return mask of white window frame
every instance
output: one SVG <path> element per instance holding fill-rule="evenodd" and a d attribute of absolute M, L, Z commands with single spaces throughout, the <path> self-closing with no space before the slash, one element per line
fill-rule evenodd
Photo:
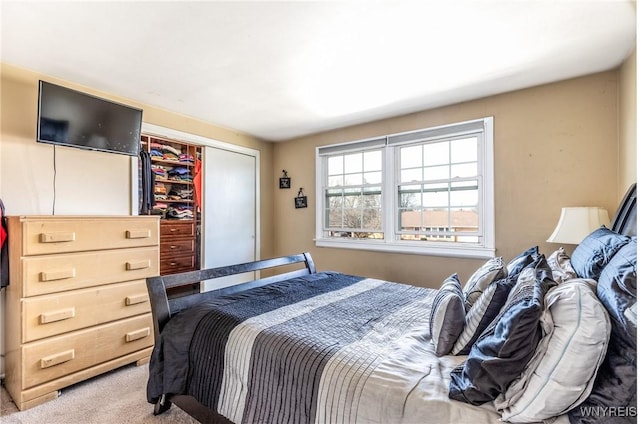
<path fill-rule="evenodd" d="M 485 118 L 368 139 L 345 143 L 316 147 L 316 234 L 315 243 L 317 247 L 323 247 L 381 251 L 385 252 L 455 257 L 488 258 L 495 256 L 494 176 L 494 127 L 493 116 Z M 478 132 L 482 131 L 483 137 L 478 149 L 479 207 L 479 222 L 482 236 L 479 244 L 448 242 L 439 242 L 400 240 L 396 239 L 395 223 L 397 207 L 396 178 L 398 163 L 395 152 L 398 145 L 415 143 L 420 140 L 447 138 Z M 363 151 L 374 146 L 383 146 L 382 195 L 383 232 L 385 236 L 382 240 L 329 238 L 324 236 L 324 221 L 325 206 L 324 183 L 327 179 L 325 156 L 331 153 L 343 153 Z"/>

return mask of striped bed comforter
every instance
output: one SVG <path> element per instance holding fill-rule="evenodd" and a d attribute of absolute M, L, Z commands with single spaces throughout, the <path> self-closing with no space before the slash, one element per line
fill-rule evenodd
<path fill-rule="evenodd" d="M 429 317 L 435 290 L 329 272 L 323 272 L 206 301 L 173 317 L 162 332 L 152 354 L 147 392 L 148 400 L 153 403 L 163 394 L 184 394 L 193 396 L 205 405 L 237 423 L 495 423 L 500 416 L 490 407 L 477 407 L 448 399 L 449 371 L 464 360 L 463 356 L 436 357 L 429 335 Z"/>

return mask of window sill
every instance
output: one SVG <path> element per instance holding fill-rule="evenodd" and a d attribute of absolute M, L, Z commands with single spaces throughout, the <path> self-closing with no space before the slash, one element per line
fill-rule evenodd
<path fill-rule="evenodd" d="M 316 247 L 323 247 L 349 249 L 376 251 L 395 253 L 423 255 L 452 257 L 469 258 L 478 258 L 487 259 L 495 256 L 495 249 L 491 248 L 472 246 L 436 246 L 432 243 L 425 245 L 424 243 L 416 244 L 408 242 L 398 243 L 385 242 L 381 240 L 373 242 L 371 241 L 351 240 L 337 239 L 315 239 L 315 243 Z"/>

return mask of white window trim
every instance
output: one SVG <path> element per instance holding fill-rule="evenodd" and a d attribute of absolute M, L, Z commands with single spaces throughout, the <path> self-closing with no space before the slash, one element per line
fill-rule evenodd
<path fill-rule="evenodd" d="M 319 247 L 366 250 L 396 253 L 454 257 L 486 258 L 495 257 L 495 222 L 494 199 L 494 127 L 493 116 L 480 119 L 436 127 L 419 131 L 445 132 L 475 124 L 482 124 L 484 128 L 484 141 L 481 145 L 479 155 L 480 176 L 483 180 L 481 186 L 480 199 L 482 215 L 480 219 L 484 227 L 484 242 L 482 246 L 459 243 L 446 244 L 439 242 L 425 242 L 399 241 L 395 240 L 394 215 L 393 211 L 396 201 L 390 203 L 383 199 L 384 240 L 369 240 L 339 239 L 323 237 L 324 202 L 323 183 L 326 178 L 321 151 L 333 150 L 348 151 L 350 145 L 354 146 L 354 151 L 362 150 L 358 147 L 366 145 L 370 140 L 316 147 L 316 233 L 315 244 Z M 383 197 L 394 192 L 394 178 L 389 178 L 387 174 L 394 169 L 394 155 L 385 153 L 383 157 L 384 162 L 383 177 Z M 412 132 L 391 135 L 386 137 L 400 139 L 405 135 L 410 137 Z M 385 147 L 385 149 L 392 149 L 398 144 L 394 143 Z M 381 139 L 379 138 L 369 139 L 375 142 Z"/>

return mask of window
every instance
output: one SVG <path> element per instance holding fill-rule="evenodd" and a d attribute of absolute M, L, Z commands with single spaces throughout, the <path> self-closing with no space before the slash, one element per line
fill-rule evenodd
<path fill-rule="evenodd" d="M 494 255 L 493 180 L 493 117 L 484 119 L 317 148 L 317 202 L 316 245 L 322 246 L 455 256 L 490 257 Z"/>

